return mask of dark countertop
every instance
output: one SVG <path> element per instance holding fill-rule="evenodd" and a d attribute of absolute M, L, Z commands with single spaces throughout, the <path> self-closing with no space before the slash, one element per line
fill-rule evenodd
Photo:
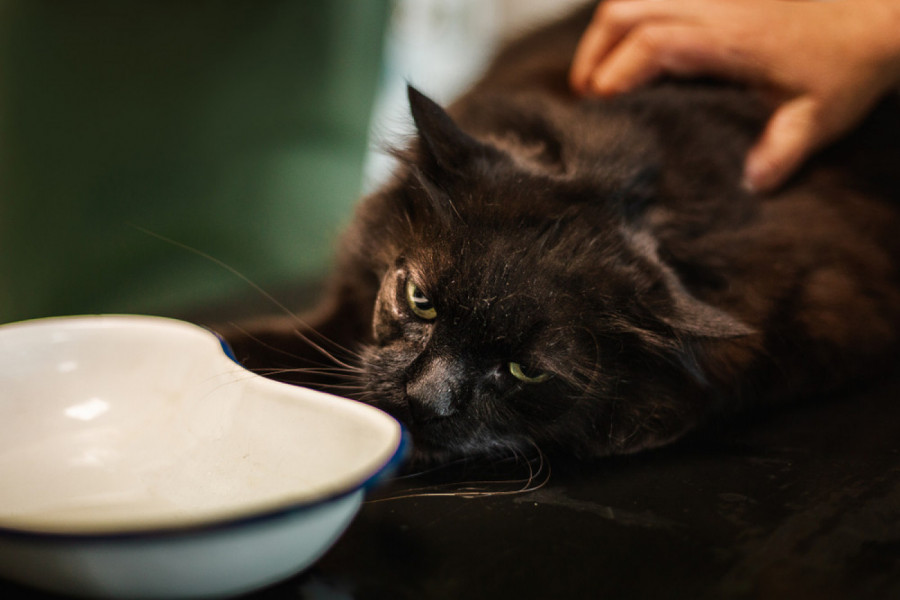
<path fill-rule="evenodd" d="M 581 598 L 803 599 L 900 598 L 900 377 L 840 399 L 808 404 L 717 426 L 664 450 L 584 464 L 554 460 L 547 479 L 548 465 L 522 460 L 487 466 L 459 465 L 392 482 L 370 498 L 342 539 L 308 572 L 249 597 L 336 600 L 380 598 L 416 599 Z M 485 496 L 435 495 L 469 488 L 495 493 Z M 21 588 L 0 582 L 0 593 L 21 592 Z"/>
<path fill-rule="evenodd" d="M 665 450 L 584 465 L 554 463 L 549 481 L 536 491 L 471 498 L 431 496 L 379 500 L 403 495 L 410 489 L 437 482 L 436 492 L 463 488 L 439 482 L 473 480 L 484 474 L 458 468 L 392 484 L 366 504 L 346 534 L 313 569 L 293 581 L 262 593 L 258 597 L 365 598 L 783 598 L 900 598 L 900 378 L 847 397 L 744 419 L 743 424 L 722 425 Z M 527 463 L 497 465 L 491 477 L 527 477 Z M 516 490 L 521 483 L 481 485 L 484 490 Z M 547 465 L 535 480 L 543 481 Z"/>

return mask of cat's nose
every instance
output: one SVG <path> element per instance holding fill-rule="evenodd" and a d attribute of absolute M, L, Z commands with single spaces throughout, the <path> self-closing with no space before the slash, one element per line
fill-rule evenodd
<path fill-rule="evenodd" d="M 464 392 L 463 376 L 458 365 L 453 364 L 450 360 L 442 358 L 433 358 L 420 368 L 416 376 L 409 380 L 406 385 L 406 394 L 409 410 L 414 420 L 420 422 L 440 418 L 449 417 L 457 413 L 462 405 Z"/>
<path fill-rule="evenodd" d="M 450 417 L 458 411 L 458 394 L 449 386 L 438 382 L 425 380 L 419 378 L 408 383 L 406 387 L 406 393 L 409 410 L 414 420 L 420 422 L 440 418 Z"/>

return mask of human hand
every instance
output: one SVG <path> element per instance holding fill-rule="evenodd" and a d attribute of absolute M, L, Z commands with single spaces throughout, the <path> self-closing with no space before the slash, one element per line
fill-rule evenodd
<path fill-rule="evenodd" d="M 663 74 L 686 77 L 710 75 L 743 82 L 763 92 L 776 107 L 761 136 L 747 156 L 744 171 L 745 185 L 752 190 L 769 191 L 783 183 L 809 155 L 854 127 L 890 88 L 900 81 L 900 0 L 608 0 L 599 6 L 576 51 L 570 74 L 571 87 L 579 93 L 605 96 L 634 89 Z"/>

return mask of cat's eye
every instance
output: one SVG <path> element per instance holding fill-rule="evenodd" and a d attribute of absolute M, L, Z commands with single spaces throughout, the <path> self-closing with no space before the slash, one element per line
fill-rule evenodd
<path fill-rule="evenodd" d="M 408 304 L 413 313 L 420 318 L 427 320 L 432 320 L 436 318 L 437 312 L 432 303 L 424 293 L 410 280 L 406 285 L 406 295 Z"/>
<path fill-rule="evenodd" d="M 517 379 L 525 383 L 529 383 L 531 384 L 544 382 L 550 377 L 549 373 L 534 370 L 529 367 L 517 362 L 509 362 L 509 372 Z"/>

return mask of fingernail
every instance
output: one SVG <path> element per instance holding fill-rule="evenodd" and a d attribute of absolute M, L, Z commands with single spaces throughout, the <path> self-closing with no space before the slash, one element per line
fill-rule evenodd
<path fill-rule="evenodd" d="M 616 92 L 614 91 L 609 84 L 609 78 L 598 72 L 595 76 L 591 78 L 591 92 L 598 96 L 606 96 L 611 95 Z"/>
<path fill-rule="evenodd" d="M 765 190 L 769 187 L 769 179 L 771 179 L 771 172 L 761 160 L 757 159 L 752 154 L 747 158 L 741 183 L 742 188 L 751 193 L 758 193 Z"/>
<path fill-rule="evenodd" d="M 745 191 L 751 194 L 755 194 L 758 191 L 756 186 L 750 178 L 745 174 L 742 179 L 740 183 L 740 187 Z"/>

